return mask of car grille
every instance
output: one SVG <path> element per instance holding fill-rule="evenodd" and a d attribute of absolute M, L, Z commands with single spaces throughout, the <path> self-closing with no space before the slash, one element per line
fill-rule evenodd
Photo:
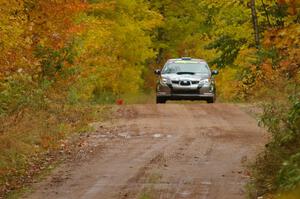
<path fill-rule="evenodd" d="M 173 94 L 199 94 L 199 90 L 197 89 L 198 90 L 194 89 L 192 89 L 194 90 L 190 89 L 182 90 L 184 89 L 180 90 L 182 89 L 174 90 L 173 88 L 172 93 Z"/>
<path fill-rule="evenodd" d="M 193 81 L 189 82 L 189 84 L 190 86 L 190 82 L 192 84 L 199 84 L 201 82 L 199 81 Z M 181 84 L 181 82 L 179 81 L 172 81 L 172 84 Z"/>
<path fill-rule="evenodd" d="M 180 84 L 182 86 L 190 86 L 191 84 L 191 82 L 189 81 L 181 81 Z"/>

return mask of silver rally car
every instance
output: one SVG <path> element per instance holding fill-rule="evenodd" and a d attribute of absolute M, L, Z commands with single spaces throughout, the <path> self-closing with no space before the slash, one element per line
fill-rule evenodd
<path fill-rule="evenodd" d="M 216 99 L 216 92 L 215 81 L 213 76 L 218 74 L 218 70 L 211 70 L 205 60 L 199 59 L 195 59 L 187 57 L 181 58 L 168 60 L 162 70 L 155 70 L 155 74 L 159 76 L 159 80 L 157 84 L 156 91 L 156 103 L 166 103 L 167 100 L 204 100 L 208 103 L 214 103 Z"/>

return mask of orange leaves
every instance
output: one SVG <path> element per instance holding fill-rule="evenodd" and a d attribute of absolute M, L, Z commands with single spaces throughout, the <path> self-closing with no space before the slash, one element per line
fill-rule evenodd
<path fill-rule="evenodd" d="M 295 0 L 290 0 L 290 5 L 288 10 L 291 15 L 296 15 L 297 13 L 297 7 L 300 6 L 300 2 L 298 0 L 298 2 Z"/>
<path fill-rule="evenodd" d="M 68 2 L 66 3 L 65 1 L 64 5 L 66 9 L 67 10 L 71 12 L 76 13 L 86 10 L 88 8 L 88 4 L 87 3 L 83 3 L 83 1 L 80 1 L 76 0 L 74 1 L 70 1 L 68 4 Z"/>
<path fill-rule="evenodd" d="M 43 149 L 48 149 L 50 147 L 50 143 L 54 142 L 53 141 L 53 138 L 52 137 L 47 135 L 44 135 L 42 136 L 41 137 L 40 143 L 41 147 L 45 148 Z"/>
<path fill-rule="evenodd" d="M 265 38 L 263 43 L 265 48 L 268 49 L 276 49 L 276 50 L 279 54 L 281 60 L 280 61 L 277 67 L 280 72 L 284 75 L 286 75 L 290 78 L 291 78 L 297 75 L 297 71 L 299 71 L 300 67 L 300 48 L 299 50 L 300 42 L 300 25 L 298 24 L 294 24 L 284 28 L 275 30 L 271 30 L 265 33 Z"/>
<path fill-rule="evenodd" d="M 296 10 L 297 4 L 297 0 L 277 0 L 278 4 L 281 5 L 286 5 L 293 10 L 297 11 Z M 296 14 L 295 12 L 294 14 Z"/>
<path fill-rule="evenodd" d="M 44 45 L 50 45 L 57 49 L 63 47 L 69 36 L 68 32 L 67 30 L 72 28 L 73 24 L 73 18 L 80 12 L 86 9 L 86 4 L 79 1 L 71 0 L 66 1 L 40 1 L 36 3 L 30 11 L 29 16 L 33 25 L 32 32 L 31 34 L 35 36 L 38 41 L 37 43 L 40 43 Z M 77 29 L 74 27 L 71 33 Z"/>
<path fill-rule="evenodd" d="M 260 68 L 262 75 L 263 75 L 262 78 L 259 79 L 264 81 L 262 82 L 271 82 L 275 80 L 276 78 L 277 80 L 278 72 L 274 68 L 271 60 L 270 59 L 266 59 L 264 63 L 263 62 Z"/>
<path fill-rule="evenodd" d="M 286 4 L 286 0 L 278 0 L 278 3 L 281 4 Z"/>
<path fill-rule="evenodd" d="M 245 67 L 241 86 L 240 90 L 248 96 L 254 96 L 259 97 L 269 95 L 268 91 L 274 94 L 279 91 L 283 92 L 284 89 L 288 84 L 293 85 L 299 83 L 300 71 L 300 24 L 292 24 L 285 27 L 279 28 L 275 28 L 265 31 L 262 43 L 262 47 L 258 52 L 254 53 L 254 60 L 248 59 L 252 56 L 249 54 L 243 55 L 244 50 L 240 51 L 238 58 L 235 62 L 235 64 Z"/>
<path fill-rule="evenodd" d="M 40 72 L 40 60 L 35 57 L 34 52 L 37 46 L 42 46 L 58 50 L 65 47 L 71 40 L 75 33 L 82 31 L 82 27 L 78 24 L 74 25 L 74 17 L 87 8 L 87 3 L 85 3 L 80 0 L 54 0 L 44 1 L 26 0 L 0 0 L 0 7 L 1 10 L 0 15 L 1 20 L 0 25 L 0 78 L 3 79 L 10 77 L 17 73 L 21 70 L 29 75 L 33 76 Z"/>
<path fill-rule="evenodd" d="M 298 13 L 297 8 L 299 8 L 300 3 L 299 0 L 278 0 L 278 3 L 282 5 L 283 4 L 288 6 L 288 11 L 290 15 L 296 15 Z"/>
<path fill-rule="evenodd" d="M 73 35 L 83 33 L 85 29 L 85 26 L 82 24 L 77 24 L 79 25 L 75 25 L 69 26 L 71 27 L 67 30 L 66 31 L 67 33 Z"/>

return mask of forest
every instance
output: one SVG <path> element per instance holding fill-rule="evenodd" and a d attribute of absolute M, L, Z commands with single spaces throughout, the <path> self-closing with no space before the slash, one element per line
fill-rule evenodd
<path fill-rule="evenodd" d="M 156 78 L 152 70 L 162 67 L 165 61 L 170 58 L 186 56 L 205 59 L 213 69 L 218 69 L 220 73 L 217 78 L 218 96 L 220 102 L 261 104 L 263 112 L 258 122 L 270 132 L 270 142 L 252 165 L 251 182 L 248 186 L 251 199 L 260 196 L 268 198 L 293 198 L 293 194 L 299 194 L 300 174 L 300 0 L 203 0 L 199 1 L 185 0 L 25 0 L 0 0 L 0 164 L 0 196 L 16 189 L 20 189 L 24 183 L 31 180 L 31 176 L 45 169 L 52 160 L 44 155 L 59 149 L 62 140 L 76 131 L 86 131 L 86 124 L 94 120 L 104 111 L 98 107 L 104 104 L 114 104 L 116 100 L 121 99 L 126 103 L 143 103 L 152 101 Z"/>

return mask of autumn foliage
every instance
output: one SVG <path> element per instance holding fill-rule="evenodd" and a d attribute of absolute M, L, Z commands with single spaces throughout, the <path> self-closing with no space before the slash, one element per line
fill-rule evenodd
<path fill-rule="evenodd" d="M 96 116 L 99 108 L 89 108 L 90 104 L 99 103 L 113 103 L 124 94 L 137 94 L 143 87 L 142 75 L 146 69 L 146 61 L 156 55 L 152 46 L 151 31 L 161 23 L 162 19 L 158 13 L 150 10 L 150 6 L 142 1 L 92 1 L 70 0 L 0 0 L 0 139 L 0 198 L 11 190 L 20 188 L 24 183 L 29 182 L 34 174 L 46 168 L 51 161 L 42 161 L 45 155 L 54 151 L 60 150 L 60 143 L 72 132 L 79 131 Z"/>

